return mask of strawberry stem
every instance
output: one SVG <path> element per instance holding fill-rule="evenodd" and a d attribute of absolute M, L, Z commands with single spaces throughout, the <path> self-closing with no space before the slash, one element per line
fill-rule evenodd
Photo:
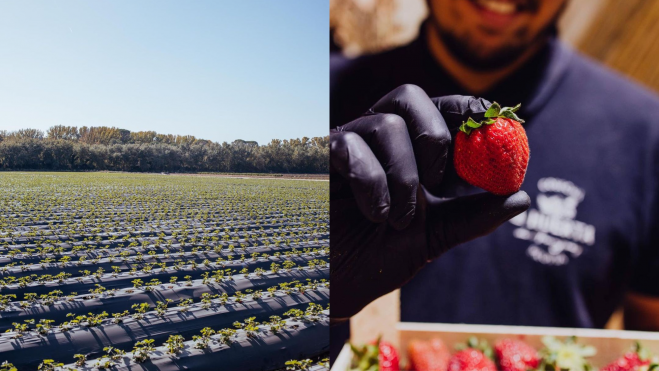
<path fill-rule="evenodd" d="M 467 121 L 460 125 L 459 130 L 469 135 L 473 129 L 479 128 L 483 125 L 490 125 L 494 123 L 496 118 L 506 118 L 514 120 L 524 124 L 525 121 L 519 118 L 515 113 L 521 107 L 521 103 L 513 107 L 501 107 L 497 102 L 493 102 L 484 115 L 485 119 L 478 122 L 469 117 Z"/>

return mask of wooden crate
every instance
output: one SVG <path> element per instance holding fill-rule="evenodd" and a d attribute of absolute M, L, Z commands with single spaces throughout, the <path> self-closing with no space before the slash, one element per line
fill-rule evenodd
<path fill-rule="evenodd" d="M 578 337 L 580 343 L 595 346 L 598 353 L 590 359 L 594 366 L 601 367 L 617 358 L 630 349 L 636 339 L 654 355 L 659 355 L 659 332 L 647 332 L 612 330 L 568 328 L 510 326 L 453 324 L 400 322 L 396 327 L 399 338 L 399 351 L 401 360 L 406 365 L 407 347 L 410 341 L 416 339 L 426 340 L 437 337 L 441 339 L 450 347 L 458 343 L 464 342 L 471 336 L 476 336 L 492 343 L 501 338 L 517 338 L 522 339 L 537 349 L 543 348 L 541 341 L 542 337 L 548 335 L 560 338 L 572 336 Z M 349 370 L 351 355 L 350 348 L 346 345 L 332 367 L 332 371 L 345 371 Z"/>

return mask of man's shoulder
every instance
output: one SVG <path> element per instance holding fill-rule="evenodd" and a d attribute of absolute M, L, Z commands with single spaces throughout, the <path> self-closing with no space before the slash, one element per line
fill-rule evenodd
<path fill-rule="evenodd" d="M 412 43 L 377 53 L 367 54 L 353 58 L 347 57 L 338 52 L 332 52 L 330 56 L 330 69 L 331 83 L 335 86 L 340 83 L 347 81 L 354 81 L 355 77 L 361 80 L 377 79 L 387 75 L 393 71 L 402 63 L 409 62 L 413 55 L 419 53 L 418 40 L 412 41 Z"/>
<path fill-rule="evenodd" d="M 578 52 L 570 51 L 571 57 L 565 83 L 569 89 L 576 88 L 580 93 L 586 95 L 579 98 L 597 103 L 598 108 L 616 116 L 621 115 L 640 123 L 659 125 L 659 95 L 647 88 L 616 71 Z"/>
<path fill-rule="evenodd" d="M 355 58 L 348 58 L 334 51 L 330 56 L 330 125 L 334 126 L 344 123 L 348 120 L 358 116 L 379 99 L 394 88 L 404 83 L 414 83 L 417 79 L 414 74 L 422 69 L 417 67 L 425 59 L 424 50 L 418 39 L 411 43 L 400 47 L 374 54 L 365 55 Z"/>

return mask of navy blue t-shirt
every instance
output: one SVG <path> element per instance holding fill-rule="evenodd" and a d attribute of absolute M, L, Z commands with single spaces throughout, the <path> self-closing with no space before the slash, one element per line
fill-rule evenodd
<path fill-rule="evenodd" d="M 487 236 L 459 246 L 429 264 L 401 290 L 401 316 L 403 321 L 577 327 L 603 327 L 628 290 L 659 298 L 659 98 L 553 39 L 539 53 L 514 74 L 480 96 L 507 106 L 523 103 L 518 116 L 524 119 L 531 153 L 527 174 L 522 188 L 532 198 L 531 208 Z M 379 54 L 349 60 L 337 54 L 331 54 L 331 127 L 342 125 L 356 118 L 389 91 L 403 84 L 417 84 L 431 97 L 453 94 L 472 95 L 454 82 L 428 52 L 423 37 L 406 46 Z M 449 168 L 441 196 L 459 196 L 483 191 L 464 183 Z"/>

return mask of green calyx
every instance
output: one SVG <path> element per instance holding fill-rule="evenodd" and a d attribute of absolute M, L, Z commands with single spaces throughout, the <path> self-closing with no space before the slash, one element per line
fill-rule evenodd
<path fill-rule="evenodd" d="M 374 344 L 368 344 L 361 346 L 356 346 L 350 343 L 353 354 L 350 371 L 379 371 L 379 346 L 381 339 L 381 335 Z"/>
<path fill-rule="evenodd" d="M 515 113 L 521 107 L 521 103 L 513 107 L 501 107 L 497 102 L 493 102 L 484 115 L 484 119 L 478 122 L 469 117 L 467 121 L 460 125 L 459 130 L 469 135 L 473 129 L 477 129 L 484 125 L 490 125 L 494 123 L 496 118 L 506 118 L 514 120 L 524 124 L 524 120 L 520 119 Z"/>
<path fill-rule="evenodd" d="M 644 361 L 649 360 L 652 356 L 650 352 L 647 348 L 643 347 L 641 343 L 637 341 L 633 344 L 632 350 L 638 355 L 640 359 Z"/>
<path fill-rule="evenodd" d="M 480 351 L 487 357 L 494 360 L 494 354 L 492 348 L 486 340 L 477 338 L 478 337 L 472 336 L 464 343 L 460 343 L 455 345 L 455 349 L 459 351 L 470 348 L 475 349 Z"/>

